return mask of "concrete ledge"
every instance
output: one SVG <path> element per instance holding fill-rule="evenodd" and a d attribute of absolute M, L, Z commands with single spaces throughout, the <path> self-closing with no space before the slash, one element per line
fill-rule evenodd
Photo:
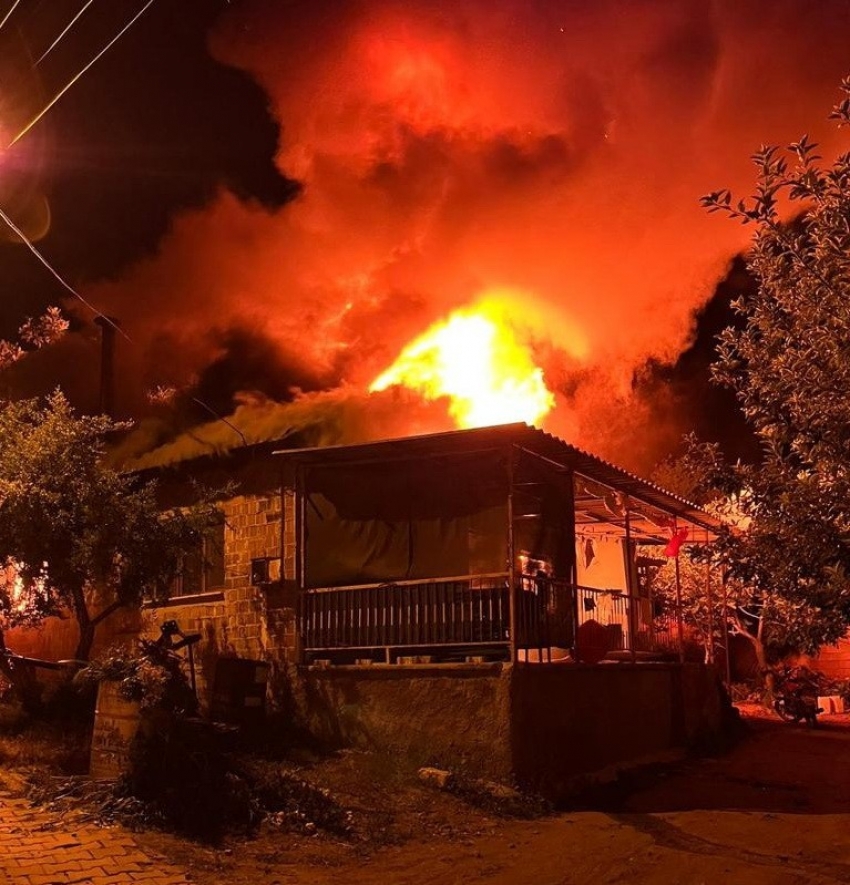
<path fill-rule="evenodd" d="M 420 676 L 438 676 L 447 674 L 460 675 L 467 672 L 474 676 L 483 673 L 499 674 L 510 665 L 503 662 L 469 663 L 448 663 L 409 664 L 397 664 L 375 663 L 368 665 L 348 664 L 324 666 L 313 664 L 299 667 L 302 672 L 327 674 L 331 677 L 334 673 L 357 674 L 366 679 L 372 674 L 378 675 L 399 674 L 408 678 L 413 674 Z"/>
<path fill-rule="evenodd" d="M 153 610 L 163 608 L 171 608 L 183 606 L 211 604 L 224 601 L 225 596 L 223 590 L 217 590 L 198 594 L 172 597 L 161 601 L 151 601 L 143 603 L 142 608 L 146 610 Z"/>

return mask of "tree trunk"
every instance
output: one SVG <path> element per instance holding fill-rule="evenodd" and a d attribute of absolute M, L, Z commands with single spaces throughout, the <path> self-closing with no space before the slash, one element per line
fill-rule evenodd
<path fill-rule="evenodd" d="M 759 676 L 764 688 L 764 701 L 765 705 L 772 708 L 775 691 L 775 675 L 768 661 L 767 650 L 763 640 L 764 624 L 764 618 L 762 614 L 759 618 L 756 634 L 751 633 L 743 624 L 738 616 L 734 617 L 735 634 L 742 636 L 751 643 L 757 661 Z"/>
<path fill-rule="evenodd" d="M 108 617 L 124 605 L 118 599 L 110 604 L 94 617 L 90 617 L 85 600 L 79 609 L 75 601 L 75 613 L 80 612 L 84 613 L 83 618 L 77 613 L 77 618 L 80 630 L 80 634 L 75 655 L 76 660 L 88 661 L 94 641 L 97 626 Z"/>
<path fill-rule="evenodd" d="M 83 587 L 73 588 L 72 595 L 71 593 L 74 614 L 79 628 L 79 638 L 75 653 L 76 660 L 88 661 L 94 639 L 95 626 L 90 617 Z"/>
<path fill-rule="evenodd" d="M 742 624 L 738 623 L 736 632 L 744 637 L 752 644 L 758 666 L 759 676 L 764 689 L 763 702 L 768 708 L 772 708 L 775 694 L 775 674 L 768 661 L 767 650 L 763 640 L 764 626 L 764 618 L 763 614 L 759 617 L 757 630 L 755 635 L 744 628 Z"/>
<path fill-rule="evenodd" d="M 765 692 L 764 702 L 767 707 L 772 708 L 775 694 L 775 675 L 769 664 L 763 638 L 765 620 L 763 607 L 759 618 L 755 646 L 755 650 L 761 674 L 764 682 Z"/>
<path fill-rule="evenodd" d="M 753 641 L 754 648 L 759 668 L 759 672 L 762 679 L 765 691 L 765 705 L 772 707 L 775 691 L 775 674 L 769 664 L 765 647 L 760 637 L 755 637 Z"/>
<path fill-rule="evenodd" d="M 95 626 L 90 622 L 85 625 L 80 625 L 80 633 L 75 653 L 75 659 L 79 661 L 88 661 L 90 656 L 95 636 Z"/>

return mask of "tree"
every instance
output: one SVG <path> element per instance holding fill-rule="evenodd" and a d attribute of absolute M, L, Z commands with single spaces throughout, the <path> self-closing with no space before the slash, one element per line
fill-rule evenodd
<path fill-rule="evenodd" d="M 703 647 L 708 661 L 710 649 L 726 649 L 726 634 L 740 637 L 750 645 L 761 672 L 772 691 L 771 665 L 791 652 L 816 651 L 821 645 L 841 638 L 846 625 L 845 613 L 834 611 L 834 588 L 824 587 L 816 594 L 825 598 L 825 604 L 810 594 L 791 594 L 783 591 L 781 584 L 729 577 L 723 582 L 716 566 L 718 561 L 739 561 L 738 573 L 746 574 L 743 561 L 745 554 L 761 569 L 770 570 L 772 563 L 769 556 L 778 549 L 774 539 L 763 546 L 749 538 L 751 545 L 745 548 L 745 538 L 737 539 L 735 550 L 728 548 L 721 534 L 721 550 L 698 545 L 680 556 L 678 586 L 674 561 L 670 560 L 659 568 L 653 577 L 653 594 L 658 614 L 668 625 L 674 616 L 677 598 L 681 598 L 681 613 L 686 635 Z M 707 577 L 706 568 L 712 568 Z"/>
<path fill-rule="evenodd" d="M 16 678 L 5 653 L 3 630 L 19 624 L 36 625 L 59 610 L 69 611 L 80 627 L 76 658 L 88 659 L 98 625 L 120 607 L 139 604 L 144 598 L 166 598 L 187 554 L 197 550 L 202 532 L 212 515 L 213 506 L 207 497 L 190 510 L 163 514 L 157 503 L 155 485 L 110 467 L 104 459 L 107 435 L 122 427 L 105 416 L 77 416 L 59 391 L 45 399 L 0 403 L 0 561 L 6 577 L 0 583 L 0 668 L 8 678 Z"/>
<path fill-rule="evenodd" d="M 774 638 L 778 639 L 783 631 L 772 614 L 767 595 L 738 579 L 730 578 L 716 566 L 724 560 L 719 550 L 728 536 L 722 531 L 717 547 L 698 544 L 684 548 L 677 560 L 670 558 L 655 571 L 652 582 L 657 617 L 668 623 L 675 617 L 677 602 L 681 603 L 681 618 L 687 635 L 702 646 L 707 660 L 713 657 L 712 651 L 721 648 L 727 653 L 727 635 L 740 635 L 753 645 L 754 654 L 765 670 Z M 740 478 L 736 469 L 727 464 L 718 444 L 701 443 L 694 434 L 684 439 L 685 449 L 681 456 L 668 458 L 654 469 L 653 480 L 713 513 L 738 530 L 728 534 L 740 543 Z"/>
<path fill-rule="evenodd" d="M 758 171 L 754 196 L 736 201 L 727 189 L 703 197 L 704 207 L 755 228 L 747 263 L 758 284 L 756 291 L 732 304 L 744 323 L 723 332 L 713 370 L 715 378 L 735 391 L 745 417 L 763 444 L 763 456 L 759 465 L 724 465 L 715 457 L 708 471 L 715 488 L 747 523 L 747 528 L 729 526 L 723 530 L 712 554 L 732 579 L 749 589 L 742 624 L 765 668 L 770 652 L 785 649 L 812 652 L 844 635 L 850 623 L 850 341 L 850 153 L 825 166 L 815 144 L 805 136 L 784 151 L 763 146 L 753 157 Z M 850 124 L 850 77 L 842 83 L 843 98 L 830 115 L 841 126 Z"/>
<path fill-rule="evenodd" d="M 44 314 L 38 318 L 27 318 L 18 330 L 17 340 L 0 339 L 0 371 L 9 367 L 24 357 L 28 351 L 35 350 L 49 345 L 59 340 L 65 333 L 69 326 L 68 321 L 63 317 L 59 308 L 55 307 L 48 307 Z"/>

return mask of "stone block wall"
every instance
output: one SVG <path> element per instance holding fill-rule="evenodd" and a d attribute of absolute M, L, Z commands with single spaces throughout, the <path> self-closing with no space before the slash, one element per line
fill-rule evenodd
<path fill-rule="evenodd" d="M 244 493 L 225 500 L 220 504 L 224 517 L 225 586 L 191 597 L 176 597 L 161 605 L 116 612 L 98 626 L 92 657 L 117 644 L 130 645 L 140 636 L 159 637 L 162 622 L 174 619 L 185 634 L 200 633 L 201 639 L 194 648 L 199 695 L 203 704 L 208 703 L 217 659 L 223 656 L 265 661 L 271 664 L 271 700 L 286 703 L 291 689 L 290 671 L 298 659 L 296 612 L 298 598 L 296 576 L 296 495 L 291 488 L 282 493 L 278 460 L 264 452 L 246 453 L 245 463 L 206 465 L 187 465 L 186 478 L 199 480 L 212 489 L 234 479 Z M 7 634 L 8 647 L 16 653 L 52 661 L 72 658 L 79 634 L 74 618 L 49 618 L 40 629 L 17 629 Z M 163 508 L 191 505 L 194 490 L 181 474 L 162 476 Z M 269 559 L 271 583 L 260 586 L 251 586 L 251 560 Z"/>
<path fill-rule="evenodd" d="M 198 633 L 202 637 L 194 648 L 199 695 L 203 703 L 208 702 L 217 660 L 221 657 L 235 657 L 269 662 L 272 666 L 272 682 L 285 678 L 286 669 L 297 660 L 296 619 L 297 597 L 294 584 L 294 533 L 290 528 L 291 542 L 282 545 L 281 494 L 276 490 L 270 493 L 243 495 L 226 500 L 222 505 L 224 515 L 225 585 L 222 589 L 186 598 L 177 597 L 160 606 L 145 608 L 143 615 L 143 634 L 153 637 L 159 635 L 161 623 L 174 619 L 185 634 Z M 251 585 L 251 560 L 262 558 L 270 560 L 271 584 L 258 586 Z M 290 510 L 286 525 L 291 526 L 295 503 L 284 496 L 284 506 Z"/>
<path fill-rule="evenodd" d="M 816 656 L 801 656 L 799 663 L 823 673 L 830 678 L 845 680 L 850 679 L 850 638 L 845 637 L 834 645 L 824 646 Z"/>

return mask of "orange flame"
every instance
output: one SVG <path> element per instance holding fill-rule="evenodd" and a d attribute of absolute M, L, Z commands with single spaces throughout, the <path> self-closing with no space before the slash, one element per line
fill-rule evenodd
<path fill-rule="evenodd" d="M 535 365 L 529 347 L 520 340 L 514 327 L 506 320 L 503 309 L 498 304 L 485 302 L 474 307 L 456 310 L 448 318 L 433 325 L 404 349 L 394 363 L 371 384 L 369 392 L 379 392 L 397 384 L 412 389 L 429 401 L 444 397 L 449 398 L 449 411 L 459 428 L 470 428 L 521 421 L 531 424 L 539 424 L 555 405 L 554 395 L 546 386 L 541 368 Z"/>
<path fill-rule="evenodd" d="M 0 590 L 5 590 L 8 595 L 8 603 L 12 611 L 22 611 L 26 608 L 25 595 L 25 587 L 24 582 L 17 565 L 13 560 L 9 560 L 0 569 Z"/>
<path fill-rule="evenodd" d="M 42 576 L 35 579 L 31 586 L 27 587 L 22 574 L 20 564 L 13 559 L 8 559 L 5 564 L 0 564 L 0 590 L 4 590 L 7 594 L 9 607 L 12 612 L 19 614 L 25 613 L 33 604 L 33 594 L 44 594 L 46 590 L 46 577 Z"/>

